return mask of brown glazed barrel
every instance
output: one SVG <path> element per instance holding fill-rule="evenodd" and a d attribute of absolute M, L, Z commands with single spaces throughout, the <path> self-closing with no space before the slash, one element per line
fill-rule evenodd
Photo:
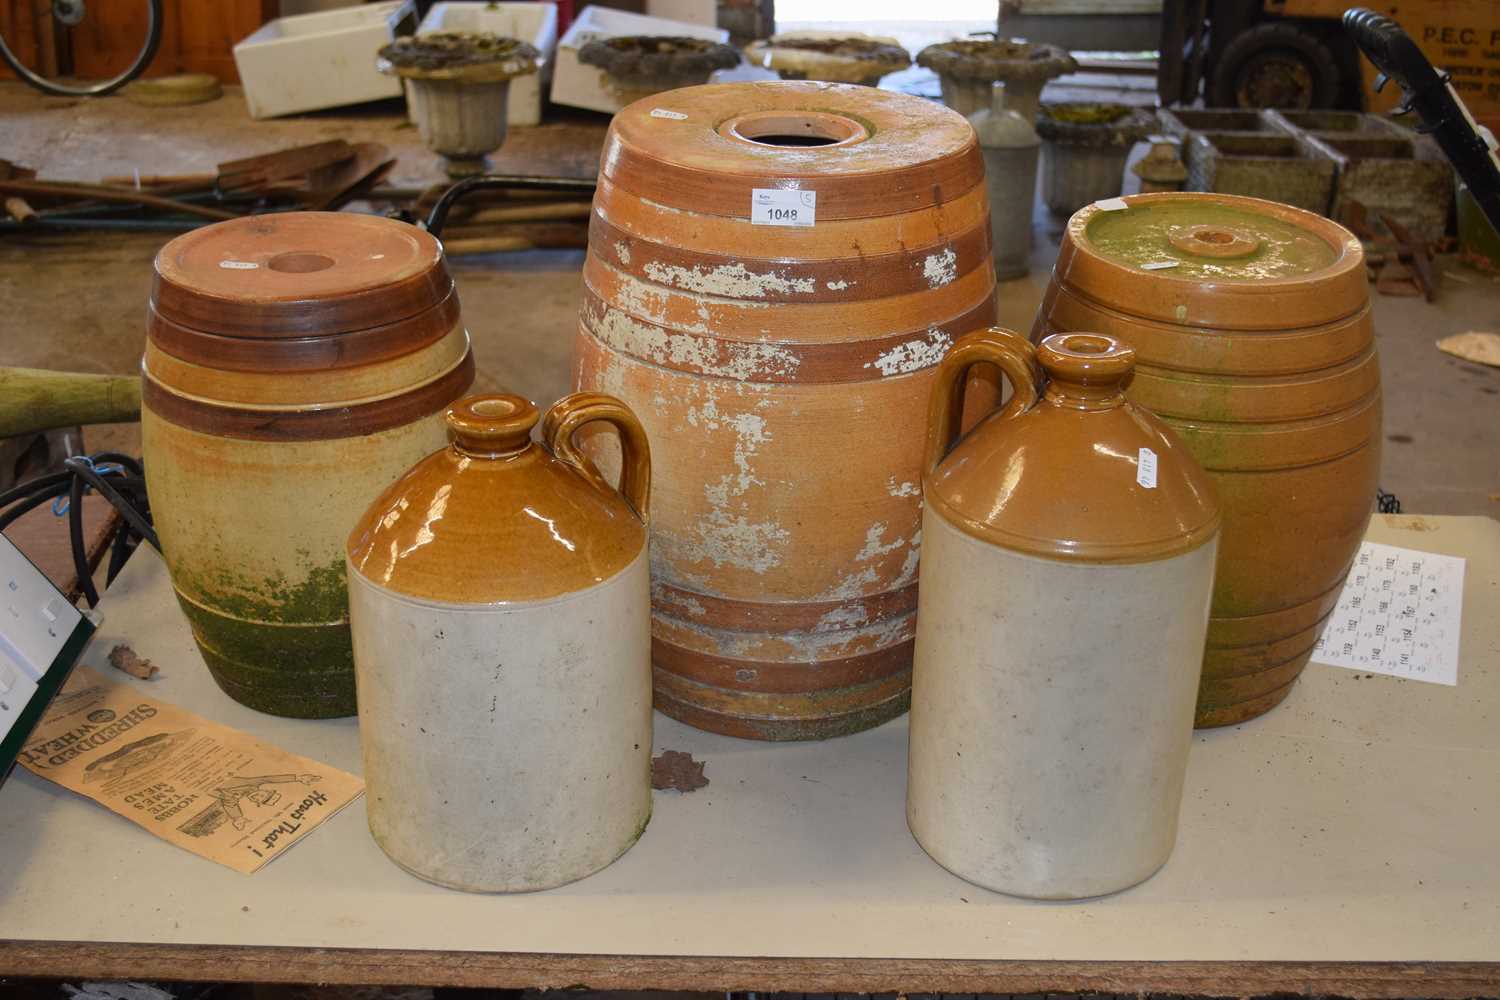
<path fill-rule="evenodd" d="M 1373 506 L 1380 463 L 1381 393 L 1362 249 L 1354 235 L 1329 220 L 1279 203 L 1223 195 L 1167 193 L 1126 197 L 1123 211 L 1092 205 L 1071 217 L 1033 337 L 1061 331 L 1098 331 L 1133 346 L 1139 363 L 1127 396 L 1165 419 L 1215 481 L 1225 518 L 1196 720 L 1199 727 L 1235 724 L 1265 712 L 1284 699 L 1309 657 L 1362 538 Z"/>
<path fill-rule="evenodd" d="M 296 717 L 330 717 L 355 713 L 354 684 L 342 543 L 368 504 L 417 460 L 445 445 L 444 409 L 474 381 L 474 361 L 439 242 L 418 228 L 383 218 L 347 213 L 287 213 L 218 223 L 172 240 L 157 254 L 144 359 L 142 425 L 147 483 L 155 521 L 177 597 L 214 679 L 233 699 L 263 712 Z"/>
<path fill-rule="evenodd" d="M 903 712 L 909 703 L 918 555 L 923 415 L 936 364 L 958 336 L 993 322 L 994 290 L 983 167 L 973 131 L 962 117 L 929 101 L 866 87 L 806 82 L 706 85 L 656 95 L 617 113 L 607 138 L 595 202 L 576 350 L 576 385 L 622 397 L 640 417 L 650 438 L 655 470 L 652 504 L 655 697 L 661 711 L 703 729 L 761 739 L 818 739 L 867 728 Z M 815 210 L 811 226 L 752 223 L 754 190 L 790 191 Z"/>

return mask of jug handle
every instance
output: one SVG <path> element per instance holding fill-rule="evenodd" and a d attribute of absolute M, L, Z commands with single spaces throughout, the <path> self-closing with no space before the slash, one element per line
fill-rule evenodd
<path fill-rule="evenodd" d="M 970 371 L 976 364 L 989 363 L 999 367 L 1011 384 L 1013 391 L 1011 398 L 1000 410 L 996 419 L 1007 419 L 1023 413 L 1037 402 L 1044 381 L 1033 345 L 1017 333 L 996 326 L 972 332 L 959 339 L 941 361 L 930 396 L 923 478 L 930 475 L 955 444 L 964 409 L 965 389 Z"/>
<path fill-rule="evenodd" d="M 648 518 L 651 473 L 649 443 L 645 431 L 636 416 L 624 402 L 605 393 L 578 392 L 560 399 L 548 410 L 543 423 L 543 437 L 552 453 L 559 459 L 575 467 L 585 478 L 606 491 L 618 490 L 644 523 Z M 603 421 L 614 426 L 620 438 L 622 457 L 620 484 L 616 487 L 608 482 L 593 461 L 579 449 L 574 439 L 576 432 L 585 425 L 597 421 Z"/>

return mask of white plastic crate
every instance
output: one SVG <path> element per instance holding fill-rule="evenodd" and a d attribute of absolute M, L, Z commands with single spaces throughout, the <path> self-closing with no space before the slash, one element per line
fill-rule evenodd
<path fill-rule="evenodd" d="M 416 27 L 413 0 L 389 1 L 274 19 L 234 46 L 233 53 L 251 115 L 257 119 L 330 108 L 402 95 L 400 79 L 376 71 L 377 51 L 400 33 L 409 34 Z"/>
<path fill-rule="evenodd" d="M 515 126 L 533 126 L 541 123 L 544 86 L 551 75 L 557 42 L 557 12 L 555 4 L 548 2 L 487 2 L 483 0 L 459 0 L 434 4 L 422 21 L 417 34 L 427 34 L 440 31 L 488 32 L 529 42 L 541 53 L 542 63 L 538 73 L 514 78 L 510 85 L 507 113 L 509 124 Z"/>
<path fill-rule="evenodd" d="M 628 35 L 683 36 L 728 43 L 729 32 L 723 29 L 590 5 L 583 9 L 558 44 L 551 93 L 553 103 L 612 113 L 624 106 L 605 81 L 603 70 L 578 62 L 578 50 L 588 42 L 596 39 Z"/>

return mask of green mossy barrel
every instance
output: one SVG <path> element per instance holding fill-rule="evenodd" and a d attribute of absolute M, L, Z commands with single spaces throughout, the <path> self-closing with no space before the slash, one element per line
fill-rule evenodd
<path fill-rule="evenodd" d="M 154 517 L 176 594 L 214 680 L 236 701 L 272 715 L 332 718 L 356 713 L 343 552 L 343 541 L 369 502 L 418 460 L 446 443 L 443 412 L 472 385 L 475 364 L 439 242 L 415 227 L 382 218 L 344 213 L 291 213 L 219 223 L 171 240 L 157 255 L 142 368 L 142 424 L 147 482 Z"/>
<path fill-rule="evenodd" d="M 1035 340 L 1055 332 L 1090 331 L 1112 336 L 1135 349 L 1138 364 L 1127 397 L 1164 419 L 1214 482 L 1224 517 L 1196 719 L 1198 727 L 1238 724 L 1268 711 L 1288 696 L 1332 612 L 1373 510 L 1381 457 L 1381 384 L 1361 242 L 1328 219 L 1285 205 L 1256 199 L 1197 192 L 1136 195 L 1083 208 L 1069 222 L 1033 334 Z"/>

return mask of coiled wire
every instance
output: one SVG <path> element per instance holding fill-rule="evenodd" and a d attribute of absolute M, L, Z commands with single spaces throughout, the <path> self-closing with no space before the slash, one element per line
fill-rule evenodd
<path fill-rule="evenodd" d="M 141 460 L 120 453 L 104 452 L 93 455 L 75 456 L 65 459 L 63 471 L 37 477 L 0 494 L 0 532 L 32 509 L 51 502 L 55 513 L 68 518 L 72 556 L 79 587 L 91 608 L 97 605 L 99 596 L 88 561 L 83 522 L 83 498 L 86 492 L 93 491 L 104 497 L 122 517 L 110 545 L 110 556 L 106 571 L 106 587 L 113 580 L 142 539 L 160 552 L 160 543 L 153 528 Z"/>

